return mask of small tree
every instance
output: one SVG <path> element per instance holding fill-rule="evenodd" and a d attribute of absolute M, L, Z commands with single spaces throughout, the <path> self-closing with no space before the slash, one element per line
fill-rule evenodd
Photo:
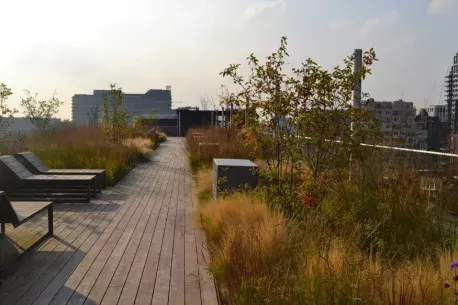
<path fill-rule="evenodd" d="M 287 48 L 287 39 L 283 36 L 278 50 L 267 58 L 263 65 L 253 53 L 247 58 L 250 73 L 247 79 L 239 74 L 239 64 L 232 64 L 220 74 L 224 77 L 230 77 L 240 90 L 224 98 L 224 103 L 231 102 L 245 111 L 245 120 L 242 131 L 247 142 L 255 148 L 257 154 L 266 161 L 267 167 L 263 176 L 270 180 L 269 192 L 274 192 L 273 198 L 278 198 L 284 209 L 291 212 L 295 209 L 291 203 L 300 198 L 304 174 L 313 181 L 318 181 L 332 171 L 339 169 L 348 170 L 351 151 L 359 148 L 359 144 L 365 137 L 374 135 L 373 118 L 363 109 L 352 107 L 353 92 L 358 80 L 371 72 L 370 67 L 376 58 L 373 50 L 365 52 L 362 70 L 353 73 L 353 56 L 346 58 L 343 67 L 336 66 L 331 72 L 325 70 L 311 59 L 307 59 L 299 68 L 294 68 L 288 73 L 284 71 L 288 55 Z M 306 188 L 316 190 L 316 185 Z M 350 122 L 354 122 L 353 131 Z"/>
<path fill-rule="evenodd" d="M 107 141 L 111 143 L 116 143 L 126 138 L 127 132 L 127 128 L 129 115 L 126 109 L 122 108 L 122 102 L 123 96 L 122 88 L 117 88 L 115 84 L 111 84 L 109 94 L 103 97 L 102 112 L 102 121 L 103 127 Z"/>
<path fill-rule="evenodd" d="M 204 110 L 208 110 L 210 105 L 212 102 L 212 101 L 208 95 L 204 95 L 206 96 L 202 96 L 200 97 L 200 101 L 201 109 Z"/>
<path fill-rule="evenodd" d="M 156 115 L 156 111 L 153 109 L 152 109 L 148 112 L 150 113 L 146 116 L 138 117 L 134 118 L 133 123 L 134 127 L 138 127 L 141 128 L 146 127 L 150 128 L 156 125 L 157 125 L 158 119 Z"/>
<path fill-rule="evenodd" d="M 13 117 L 18 111 L 14 109 L 9 108 L 6 103 L 8 98 L 12 95 L 11 89 L 7 87 L 5 83 L 0 83 L 0 140 L 4 140 L 6 138 L 10 135 L 11 128 Z"/>
<path fill-rule="evenodd" d="M 92 125 L 97 125 L 99 124 L 100 116 L 100 109 L 99 105 L 96 105 L 92 108 L 91 108 L 87 114 L 88 119 L 88 123 Z"/>
<path fill-rule="evenodd" d="M 21 106 L 23 110 L 24 115 L 29 119 L 36 128 L 40 130 L 44 130 L 48 129 L 51 125 L 52 118 L 57 114 L 61 105 L 64 103 L 56 97 L 56 93 L 54 93 L 51 99 L 45 100 L 38 100 L 38 94 L 32 95 L 27 89 L 25 92 L 26 97 L 21 99 Z"/>

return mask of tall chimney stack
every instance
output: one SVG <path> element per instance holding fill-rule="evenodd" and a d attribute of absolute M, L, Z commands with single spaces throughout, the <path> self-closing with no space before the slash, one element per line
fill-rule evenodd
<path fill-rule="evenodd" d="M 361 77 L 358 77 L 354 91 L 353 102 L 353 107 L 360 108 L 361 108 L 362 90 L 362 82 Z M 355 58 L 354 63 L 354 71 L 355 75 L 359 74 L 361 70 L 362 66 L 362 60 L 363 54 L 362 49 L 355 49 L 354 54 Z"/>

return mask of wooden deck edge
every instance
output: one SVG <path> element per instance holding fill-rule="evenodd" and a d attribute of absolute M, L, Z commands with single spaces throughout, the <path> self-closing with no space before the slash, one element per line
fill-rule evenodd
<path fill-rule="evenodd" d="M 218 284 L 212 273 L 208 269 L 208 265 L 210 261 L 210 255 L 207 248 L 206 243 L 206 236 L 203 230 L 202 226 L 201 219 L 198 209 L 198 203 L 195 186 L 196 187 L 194 178 L 191 174 L 191 192 L 192 212 L 193 216 L 199 216 L 198 219 L 193 220 L 197 223 L 199 219 L 199 223 L 195 226 L 195 234 L 197 251 L 199 272 L 199 276 L 201 284 L 201 294 L 203 289 L 202 286 L 208 283 L 208 287 L 214 292 L 214 296 L 210 296 L 210 300 L 206 300 L 206 298 L 202 296 L 202 305 L 213 305 L 216 300 L 216 304 L 221 304 L 221 301 Z"/>

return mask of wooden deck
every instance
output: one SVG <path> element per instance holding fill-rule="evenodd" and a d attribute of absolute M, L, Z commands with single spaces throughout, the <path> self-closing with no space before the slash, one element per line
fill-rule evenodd
<path fill-rule="evenodd" d="M 186 154 L 184 150 L 184 139 L 171 138 L 155 152 L 151 162 L 139 165 L 114 187 L 107 190 L 90 204 L 54 204 L 54 238 L 48 239 L 30 253 L 22 256 L 20 260 L 8 264 L 4 272 L 0 292 L 0 304 L 52 304 L 56 305 L 71 304 L 118 304 L 122 305 L 165 304 L 218 304 L 217 295 L 213 279 L 207 270 L 208 255 L 205 250 L 203 234 L 195 226 L 192 186 L 193 182 L 186 163 Z M 0 249 L 3 259 L 11 254 L 16 255 L 40 238 L 47 230 L 47 216 L 43 213 L 16 229 L 7 226 L 8 240 L 2 240 Z"/>

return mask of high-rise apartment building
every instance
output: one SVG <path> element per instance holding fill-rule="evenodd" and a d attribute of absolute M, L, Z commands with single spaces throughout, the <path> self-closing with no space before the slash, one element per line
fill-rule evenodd
<path fill-rule="evenodd" d="M 168 85 L 165 90 L 159 89 L 151 89 L 143 94 L 131 94 L 125 93 L 122 95 L 123 103 L 123 107 L 129 112 L 129 122 L 131 123 L 135 117 L 147 116 L 152 110 L 159 119 L 175 118 L 176 116 L 172 109 L 172 104 L 171 89 Z M 72 122 L 79 124 L 86 124 L 93 121 L 94 112 L 98 112 L 100 117 L 100 113 L 104 99 L 110 92 L 109 90 L 94 90 L 92 95 L 82 94 L 77 94 L 72 97 Z"/>
<path fill-rule="evenodd" d="M 428 116 L 433 117 L 438 117 L 441 123 L 442 122 L 448 122 L 448 114 L 447 105 L 431 105 L 426 107 L 426 110 L 428 114 Z"/>
<path fill-rule="evenodd" d="M 386 101 L 380 102 L 371 102 L 366 107 L 367 111 L 373 114 L 380 123 L 380 130 L 383 136 L 383 144 L 403 147 L 425 149 L 427 144 L 422 142 L 426 140 L 427 136 L 423 131 L 418 130 L 415 120 L 415 110 L 412 102 L 405 102 L 401 100 L 391 102 Z"/>
<path fill-rule="evenodd" d="M 445 100 L 447 104 L 448 116 L 448 121 L 450 125 L 450 132 L 454 134 L 458 133 L 458 53 L 454 57 L 454 61 L 452 66 L 449 71 L 446 77 L 445 84 Z"/>

